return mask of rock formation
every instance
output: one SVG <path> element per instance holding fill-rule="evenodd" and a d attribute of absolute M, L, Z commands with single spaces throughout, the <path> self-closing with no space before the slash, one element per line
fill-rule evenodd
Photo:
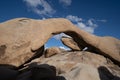
<path fill-rule="evenodd" d="M 66 37 L 62 37 L 61 39 L 62 43 L 74 51 L 78 51 L 82 50 L 82 46 L 78 46 L 78 45 L 72 38 Z"/>
<path fill-rule="evenodd" d="M 104 80 L 102 79 L 109 80 L 119 80 L 120 78 L 120 40 L 117 39 L 112 37 L 100 37 L 86 32 L 80 29 L 71 23 L 69 20 L 61 18 L 57 18 L 42 20 L 38 20 L 26 18 L 16 18 L 18 19 L 14 19 L 1 23 L 0 24 L 0 75 L 2 70 L 2 73 L 4 70 L 9 72 L 8 74 L 4 74 L 11 78 L 11 79 L 16 78 L 16 80 L 27 80 L 34 79 L 38 80 L 42 78 L 43 80 L 49 77 L 50 77 L 48 74 L 42 74 L 36 71 L 42 71 L 41 68 L 42 67 L 44 73 L 48 72 L 52 74 L 52 79 L 59 79 L 59 78 L 63 80 L 82 80 L 80 79 L 87 80 Z M 47 49 L 45 52 L 44 48 L 44 44 L 54 35 L 58 34 L 60 33 L 64 33 L 72 37 L 73 38 L 63 38 L 61 39 L 66 46 L 70 47 L 73 51 L 69 52 L 65 51 L 61 51 L 61 49 L 53 47 L 54 48 Z M 88 51 L 78 51 L 83 49 L 85 49 L 83 48 L 88 47 Z M 54 69 L 48 66 L 51 65 L 55 67 L 57 71 L 53 71 L 53 70 Z M 47 68 L 40 65 L 43 64 L 48 64 Z M 33 66 L 33 63 L 36 63 L 36 66 Z M 44 78 L 40 75 L 45 75 Z M 7 80 L 9 79 L 7 78 L 3 78 Z M 4 69 L 2 68 L 4 65 Z M 31 67 L 32 64 L 32 69 Z M 25 76 L 28 75 L 30 76 Z"/>
<path fill-rule="evenodd" d="M 113 63 L 110 59 L 108 59 L 101 55 L 85 51 L 73 51 L 75 52 L 71 51 L 73 52 L 62 52 L 61 54 L 57 54 L 48 58 L 39 58 L 35 59 L 32 61 L 27 65 L 25 66 L 28 66 L 32 64 L 33 63 L 37 63 L 37 65 L 43 64 L 47 64 L 50 65 L 55 66 L 57 71 L 56 70 L 56 74 L 57 76 L 61 76 L 65 77 L 66 80 L 82 80 L 80 79 L 85 80 L 119 80 L 120 78 L 120 67 L 119 67 Z M 34 67 L 33 65 L 32 67 Z"/>

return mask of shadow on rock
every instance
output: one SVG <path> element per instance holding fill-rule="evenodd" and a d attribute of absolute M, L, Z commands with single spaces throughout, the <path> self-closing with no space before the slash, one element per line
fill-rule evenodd
<path fill-rule="evenodd" d="M 0 80 L 16 80 L 17 75 L 18 77 L 19 72 L 17 71 L 15 66 L 9 65 L 4 65 L 0 64 Z"/>
<path fill-rule="evenodd" d="M 120 80 L 120 77 L 115 76 L 105 67 L 102 66 L 98 68 L 99 76 L 100 76 L 100 80 Z"/>
<path fill-rule="evenodd" d="M 29 64 L 29 65 L 27 70 L 24 70 L 23 74 L 22 72 L 22 76 L 20 76 L 18 80 L 67 80 L 62 76 L 57 76 L 56 73 L 56 68 L 53 66 L 46 64 L 42 64 L 38 65 L 37 63 L 33 63 Z M 26 77 L 27 76 L 24 75 L 31 75 Z"/>
<path fill-rule="evenodd" d="M 56 68 L 53 66 L 46 64 L 37 65 L 36 63 L 33 63 L 32 66 L 34 67 L 31 68 L 32 76 L 31 75 L 32 80 L 66 80 L 64 77 L 60 76 L 56 76 Z M 35 65 L 35 64 L 36 64 L 36 65 Z"/>
<path fill-rule="evenodd" d="M 31 58 L 24 63 L 17 68 L 20 69 L 24 67 L 24 64 L 28 63 L 33 60 L 33 59 L 38 58 L 42 56 L 44 51 L 44 45 L 38 49 L 33 51 L 34 50 L 30 50 L 35 53 Z"/>

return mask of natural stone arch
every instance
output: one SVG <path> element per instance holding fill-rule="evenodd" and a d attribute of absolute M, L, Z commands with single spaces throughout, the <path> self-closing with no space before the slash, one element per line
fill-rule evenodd
<path fill-rule="evenodd" d="M 35 51 L 42 47 L 53 35 L 61 33 L 64 33 L 72 37 L 75 42 L 80 46 L 81 46 L 81 42 L 83 47 L 86 46 L 90 48 L 94 51 L 108 57 L 115 62 L 120 62 L 120 41 L 114 38 L 108 37 L 99 37 L 92 34 L 90 34 L 80 29 L 71 23 L 69 20 L 61 18 L 56 18 L 43 20 L 39 20 L 24 18 L 16 18 L 18 19 L 14 19 L 1 23 L 0 24 L 0 46 L 2 45 L 6 45 L 5 54 L 0 57 L 0 64 L 9 64 L 17 66 L 19 66 L 25 62 L 35 54 L 34 50 Z"/>

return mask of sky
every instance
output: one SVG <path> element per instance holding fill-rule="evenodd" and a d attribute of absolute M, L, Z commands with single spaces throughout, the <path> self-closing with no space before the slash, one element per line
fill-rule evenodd
<path fill-rule="evenodd" d="M 40 19 L 57 18 L 65 18 L 70 20 L 70 21 L 81 29 L 93 34 L 100 36 L 111 36 L 120 39 L 120 33 L 119 35 L 120 29 L 120 0 L 0 0 L 0 22 L 2 22 L 15 18 L 23 17 L 36 19 Z M 46 47 L 58 46 L 62 48 L 67 48 L 61 43 L 60 38 L 65 34 L 61 34 L 53 37 L 46 43 Z"/>

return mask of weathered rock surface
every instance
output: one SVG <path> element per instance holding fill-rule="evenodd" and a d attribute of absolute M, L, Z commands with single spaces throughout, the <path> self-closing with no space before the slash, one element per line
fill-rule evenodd
<path fill-rule="evenodd" d="M 101 50 L 101 53 L 106 56 L 106 55 L 110 57 L 108 58 L 113 58 L 110 60 L 116 60 L 116 61 L 120 62 L 120 40 L 117 39 L 112 37 L 99 37 L 99 42 L 97 47 L 99 50 L 100 52 Z M 104 53 L 102 53 L 102 52 L 103 52 Z M 120 65 L 119 63 L 118 64 Z"/>
<path fill-rule="evenodd" d="M 65 73 L 61 75 L 64 75 L 66 79 L 67 80 L 101 80 L 99 76 L 99 74 L 97 70 L 97 69 L 92 66 L 85 64 L 80 64 L 76 66 L 71 70 L 71 71 L 66 74 Z"/>
<path fill-rule="evenodd" d="M 19 18 L 11 20 L 0 24 L 0 63 L 3 64 L 9 64 L 17 66 L 19 66 L 31 58 L 36 52 L 34 51 L 39 51 L 36 53 L 40 53 L 42 52 L 37 50 L 44 45 L 48 40 L 51 37 L 55 34 L 57 34 L 63 32 L 71 36 L 78 45 L 79 46 L 85 47 L 87 46 L 91 51 L 99 53 L 107 57 L 111 58 L 114 62 L 119 63 L 120 61 L 120 40 L 110 37 L 99 37 L 88 33 L 79 29 L 75 26 L 69 21 L 65 19 L 60 18 L 56 19 L 38 20 L 31 19 L 25 18 Z M 27 56 L 24 56 L 25 55 Z"/>
<path fill-rule="evenodd" d="M 41 51 L 39 51 L 39 47 L 40 49 L 54 33 L 55 34 L 62 32 L 72 30 L 70 29 L 74 28 L 69 21 L 65 19 L 55 19 L 41 20 L 37 20 L 25 18 L 19 18 L 11 20 L 10 20 L 6 22 L 0 24 L 0 64 L 8 64 L 12 65 L 19 66 L 24 63 L 30 58 L 37 53 L 41 53 Z M 67 25 L 71 25 L 72 26 L 67 27 Z M 61 29 L 55 29 L 59 27 Z"/>
<path fill-rule="evenodd" d="M 16 80 L 34 80 L 34 79 L 38 80 L 43 79 L 41 80 L 48 79 L 76 80 L 120 80 L 120 67 L 117 65 L 120 65 L 120 40 L 117 39 L 112 37 L 99 37 L 81 30 L 74 25 L 69 21 L 65 19 L 61 18 L 54 19 L 38 20 L 31 19 L 25 18 L 18 18 L 16 19 L 11 20 L 1 23 L 0 24 L 0 73 L 1 77 L 0 75 L 1 80 L 15 79 L 16 77 Z M 62 33 L 62 32 L 72 37 L 72 41 L 73 43 L 70 42 L 71 39 L 68 39 L 68 43 L 66 40 L 64 44 L 74 50 L 77 49 L 82 49 L 86 47 L 88 47 L 88 52 L 86 51 L 73 51 L 71 52 L 63 51 L 58 48 L 51 48 L 46 50 L 44 54 L 44 45 L 48 40 L 50 38 L 54 35 L 57 34 Z M 48 65 L 46 68 L 46 66 L 42 66 L 41 64 Z M 47 72 L 51 74 L 41 74 L 44 73 L 48 73 Z M 51 68 L 50 66 L 54 66 L 54 69 L 53 67 Z M 13 68 L 13 66 L 18 68 Z M 41 56 L 45 55 L 45 57 Z M 44 77 L 41 76 L 44 75 Z"/>
<path fill-rule="evenodd" d="M 72 37 L 74 40 L 78 45 L 79 46 L 85 47 L 87 46 L 91 51 L 99 53 L 107 57 L 112 58 L 110 59 L 117 63 L 120 63 L 120 40 L 110 37 L 99 37 L 88 33 L 78 28 L 69 21 L 65 19 L 61 18 L 51 19 L 41 20 L 37 20 L 25 18 L 16 18 L 18 19 L 14 19 L 1 23 L 0 24 L 0 64 L 8 64 L 12 65 L 19 66 L 24 63 L 37 53 L 42 53 L 42 51 L 39 51 L 42 46 L 48 41 L 48 39 L 52 37 L 53 35 L 58 34 L 62 32 Z"/>
<path fill-rule="evenodd" d="M 79 51 L 83 49 L 81 47 L 83 46 L 78 46 L 78 45 L 72 38 L 66 37 L 62 37 L 61 39 L 62 43 L 74 51 Z"/>
<path fill-rule="evenodd" d="M 39 58 L 34 60 L 29 63 L 28 66 L 33 63 L 37 63 L 37 65 L 44 64 L 52 65 L 52 66 L 56 67 L 57 73 L 56 75 L 58 76 L 62 76 L 66 79 L 64 80 L 119 80 L 120 78 L 120 67 L 116 66 L 118 65 L 112 64 L 114 63 L 110 60 L 106 58 L 105 57 L 98 54 L 93 53 L 84 51 L 75 51 L 73 52 L 62 52 L 61 54 L 57 54 L 48 58 L 41 58 L 43 59 Z"/>

